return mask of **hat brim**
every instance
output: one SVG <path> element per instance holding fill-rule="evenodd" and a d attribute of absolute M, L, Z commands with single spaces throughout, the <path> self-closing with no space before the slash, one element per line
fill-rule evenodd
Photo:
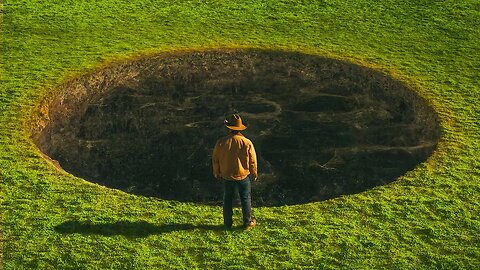
<path fill-rule="evenodd" d="M 241 126 L 233 126 L 225 125 L 228 129 L 236 131 L 241 131 L 246 129 L 247 128 L 246 126 L 242 124 Z"/>

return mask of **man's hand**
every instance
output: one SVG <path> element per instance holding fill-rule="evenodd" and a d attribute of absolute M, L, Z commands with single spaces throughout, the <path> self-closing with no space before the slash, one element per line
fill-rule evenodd
<path fill-rule="evenodd" d="M 257 180 L 258 182 L 258 175 L 252 175 L 251 177 L 252 181 L 256 182 Z"/>

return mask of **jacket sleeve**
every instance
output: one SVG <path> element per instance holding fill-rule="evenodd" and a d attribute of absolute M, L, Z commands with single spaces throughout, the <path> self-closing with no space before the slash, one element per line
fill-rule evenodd
<path fill-rule="evenodd" d="M 218 154 L 218 142 L 217 142 L 213 151 L 212 156 L 212 160 L 213 174 L 215 178 L 217 178 L 221 176 L 220 174 L 220 170 Z"/>
<path fill-rule="evenodd" d="M 253 143 L 251 143 L 249 149 L 248 147 L 249 163 L 249 171 L 253 181 L 256 181 L 258 176 L 257 171 L 257 158 L 254 146 L 253 147 Z"/>

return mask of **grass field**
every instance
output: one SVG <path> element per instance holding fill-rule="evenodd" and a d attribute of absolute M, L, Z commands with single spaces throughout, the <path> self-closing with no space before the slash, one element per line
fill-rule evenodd
<path fill-rule="evenodd" d="M 1 246 L 3 269 L 333 269 L 479 269 L 480 263 L 480 98 L 480 4 L 477 0 L 445 1 L 412 0 L 236 1 L 113 1 L 58 1 L 48 0 L 6 1 L 1 3 L 0 55 L 1 59 L 0 110 Z M 435 153 L 426 161 L 391 184 L 358 194 L 304 205 L 254 208 L 260 226 L 249 232 L 241 230 L 223 231 L 220 207 L 206 206 L 135 196 L 93 184 L 58 170 L 43 158 L 29 137 L 38 103 L 52 92 L 57 84 L 96 68 L 118 60 L 155 52 L 222 47 L 249 47 L 296 51 L 341 59 L 380 70 L 412 86 L 440 115 L 442 138 Z"/>

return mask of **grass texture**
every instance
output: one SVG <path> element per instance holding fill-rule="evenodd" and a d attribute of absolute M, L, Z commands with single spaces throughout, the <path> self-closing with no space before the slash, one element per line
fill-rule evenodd
<path fill-rule="evenodd" d="M 480 3 L 475 0 L 392 0 L 230 1 L 208 0 L 176 1 L 64 0 L 6 0 L 1 4 L 0 53 L 0 168 L 1 190 L 1 250 L 4 269 L 349 269 L 480 269 L 480 126 Z M 238 229 L 223 231 L 220 207 L 197 205 L 131 195 L 87 182 L 57 169 L 44 159 L 29 138 L 37 104 L 61 82 L 117 60 L 155 52 L 220 47 L 249 47 L 296 51 L 342 59 L 381 70 L 411 85 L 440 114 L 442 137 L 437 150 L 429 159 L 393 183 L 361 193 L 321 202 L 292 206 L 254 208 L 260 225 L 248 233 Z M 237 224 L 241 213 L 236 209 Z"/>

